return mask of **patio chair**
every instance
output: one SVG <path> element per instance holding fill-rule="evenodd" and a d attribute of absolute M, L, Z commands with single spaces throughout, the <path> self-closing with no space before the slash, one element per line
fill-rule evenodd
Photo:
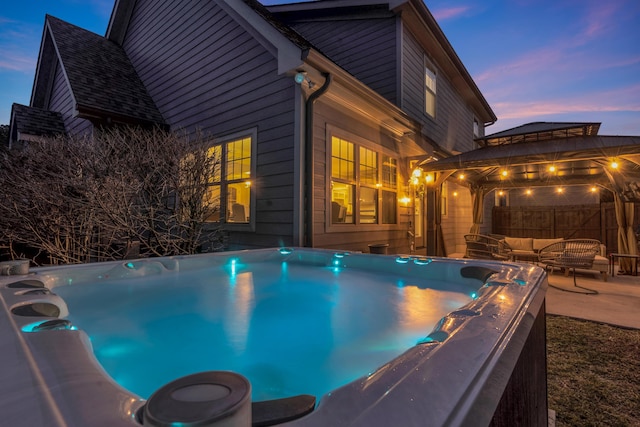
<path fill-rule="evenodd" d="M 467 258 L 496 260 L 505 261 L 510 259 L 511 248 L 504 241 L 488 236 L 480 234 L 468 234 L 464 236 L 466 245 L 466 250 L 465 257 Z"/>
<path fill-rule="evenodd" d="M 596 255 L 600 250 L 600 241 L 592 239 L 570 239 L 559 242 L 553 243 L 541 249 L 538 254 L 538 259 L 539 263 L 552 273 L 554 268 L 573 270 L 573 277 L 574 287 L 580 288 L 585 290 L 590 294 L 597 294 L 598 292 L 594 290 L 578 286 L 576 282 L 576 269 L 592 269 L 593 263 Z M 572 292 L 578 292 L 561 288 L 551 285 L 548 285 L 561 290 Z"/>

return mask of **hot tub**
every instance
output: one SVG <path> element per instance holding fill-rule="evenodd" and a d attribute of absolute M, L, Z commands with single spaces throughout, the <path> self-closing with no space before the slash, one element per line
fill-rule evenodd
<path fill-rule="evenodd" d="M 168 406 L 155 401 L 186 394 L 185 383 L 194 382 L 199 394 L 186 405 L 187 419 L 168 420 L 166 425 L 228 425 L 233 415 L 196 421 L 190 407 L 213 389 L 202 387 L 211 377 L 234 382 L 229 397 L 252 405 L 255 425 L 330 426 L 430 426 L 487 425 L 492 422 L 523 425 L 543 425 L 547 420 L 544 303 L 547 281 L 544 270 L 527 264 L 354 253 L 319 249 L 281 248 L 31 269 L 28 275 L 0 277 L 0 288 L 3 305 L 0 333 L 3 346 L 0 414 L 13 426 L 115 426 L 158 425 L 151 408 Z M 237 425 L 250 425 L 251 411 L 238 418 Z M 309 396 L 319 401 L 309 407 Z M 307 409 L 295 409 L 297 401 Z"/>

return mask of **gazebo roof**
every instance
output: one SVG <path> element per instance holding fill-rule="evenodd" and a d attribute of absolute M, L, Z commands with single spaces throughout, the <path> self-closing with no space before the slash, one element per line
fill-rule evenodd
<path fill-rule="evenodd" d="M 614 191 L 627 201 L 640 201 L 640 136 L 599 136 L 594 134 L 599 127 L 598 123 L 547 124 L 534 123 L 492 135 L 483 140 L 496 140 L 507 137 L 510 141 L 500 144 L 490 143 L 478 149 L 435 161 L 424 161 L 419 166 L 427 173 L 438 173 L 436 184 L 452 178 L 461 184 L 471 187 L 482 187 L 486 190 L 543 186 L 598 185 Z M 557 137 L 557 132 L 568 132 L 571 136 Z M 529 137 L 534 134 L 541 135 L 538 140 Z M 518 134 L 517 129 L 530 131 Z M 577 131 L 579 127 L 583 130 L 581 134 Z M 615 161 L 617 168 L 612 166 Z"/>
<path fill-rule="evenodd" d="M 593 122 L 533 122 L 510 129 L 495 133 L 475 140 L 480 146 L 500 145 L 527 142 L 535 142 L 561 138 L 567 138 L 577 136 L 593 136 L 598 134 L 601 123 Z"/>

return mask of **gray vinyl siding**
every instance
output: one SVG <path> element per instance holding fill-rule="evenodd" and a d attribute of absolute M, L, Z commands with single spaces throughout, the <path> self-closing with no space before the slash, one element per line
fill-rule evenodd
<path fill-rule="evenodd" d="M 229 249 L 289 245 L 293 244 L 294 109 L 295 85 L 292 78 L 278 75 L 276 59 L 235 21 L 213 2 L 205 0 L 189 0 L 178 3 L 158 0 L 139 0 L 136 4 L 123 46 L 159 110 L 172 129 L 201 130 L 215 138 L 257 127 L 256 176 L 252 177 L 252 190 L 256 196 L 255 232 L 235 230 L 230 227 Z"/>
<path fill-rule="evenodd" d="M 344 232 L 334 231 L 328 231 L 326 226 L 327 216 L 330 211 L 330 196 L 326 183 L 330 182 L 330 172 L 327 162 L 327 151 L 331 146 L 331 142 L 328 138 L 327 131 L 329 126 L 354 134 L 368 141 L 390 149 L 395 145 L 393 138 L 383 133 L 375 124 L 362 121 L 342 111 L 325 104 L 321 98 L 315 105 L 313 134 L 314 144 L 314 210 L 313 214 L 314 222 L 314 247 L 369 252 L 368 244 L 377 243 L 389 243 L 389 253 L 409 253 L 410 249 L 407 231 L 409 230 L 409 209 L 398 205 L 398 224 L 380 225 L 344 225 Z M 406 176 L 398 176 L 398 197 L 402 197 L 403 183 L 410 177 Z"/>
<path fill-rule="evenodd" d="M 391 102 L 396 104 L 397 96 L 396 24 L 397 17 L 388 17 L 376 19 L 335 20 L 316 22 L 303 22 L 292 24 L 293 28 L 302 35 L 324 54 L 351 74 Z"/>
<path fill-rule="evenodd" d="M 417 120 L 423 124 L 423 133 L 429 138 L 447 150 L 466 151 L 476 148 L 473 144 L 473 125 L 474 115 L 473 111 L 451 84 L 449 77 L 444 74 L 438 64 L 433 61 L 409 31 L 403 26 L 402 35 L 402 97 L 401 108 Z M 436 73 L 436 114 L 434 118 L 425 113 L 424 72 L 425 56 Z"/>
<path fill-rule="evenodd" d="M 74 117 L 75 111 L 74 101 L 68 84 L 59 64 L 56 68 L 55 76 L 47 109 L 61 113 L 64 123 L 66 132 L 72 136 L 81 135 L 92 132 L 93 126 L 91 122 L 85 119 Z"/>

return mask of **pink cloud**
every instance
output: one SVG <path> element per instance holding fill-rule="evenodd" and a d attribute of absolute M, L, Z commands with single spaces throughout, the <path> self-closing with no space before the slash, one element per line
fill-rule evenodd
<path fill-rule="evenodd" d="M 614 26 L 616 18 L 615 15 L 619 8 L 616 2 L 599 2 L 591 4 L 586 13 L 585 20 L 586 27 L 584 31 L 585 36 L 591 39 L 600 36 Z"/>
<path fill-rule="evenodd" d="M 440 9 L 432 11 L 432 14 L 437 21 L 439 21 L 454 18 L 464 14 L 470 10 L 470 6 L 462 6 L 450 8 Z"/>
<path fill-rule="evenodd" d="M 572 98 L 552 99 L 537 101 L 506 101 L 493 103 L 492 107 L 499 119 L 516 119 L 524 121 L 530 121 L 536 117 L 565 114 L 578 113 L 609 112 L 640 112 L 640 84 L 629 86 L 608 91 L 592 92 Z"/>

